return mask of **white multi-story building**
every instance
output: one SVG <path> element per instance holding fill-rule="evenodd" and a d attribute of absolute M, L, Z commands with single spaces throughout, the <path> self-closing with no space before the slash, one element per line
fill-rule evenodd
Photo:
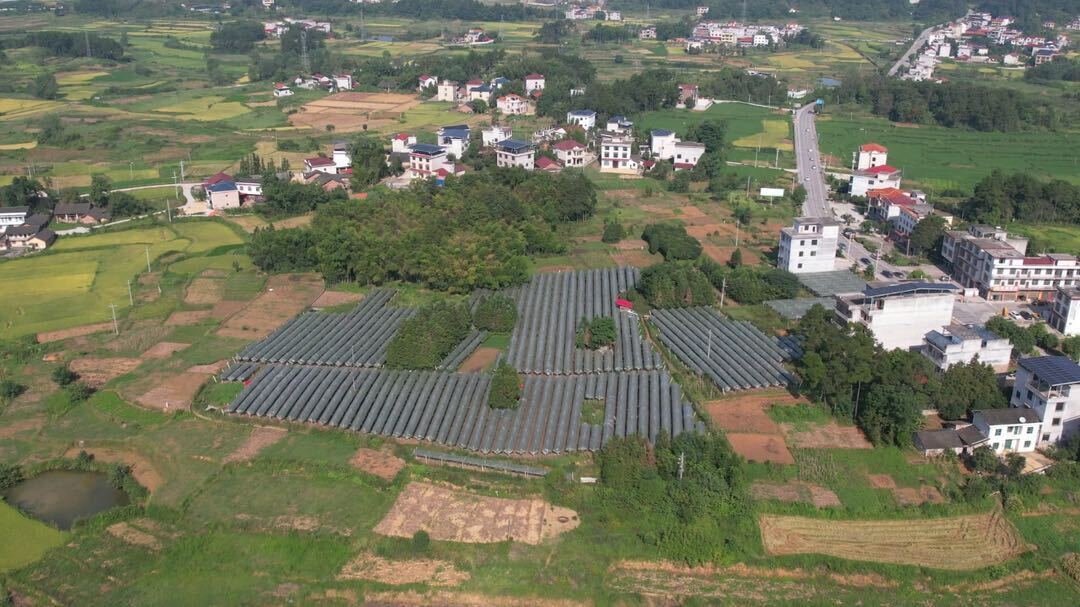
<path fill-rule="evenodd" d="M 653 26 L 649 26 L 643 28 L 639 31 L 638 36 L 640 40 L 655 40 L 657 37 L 657 29 Z"/>
<path fill-rule="evenodd" d="M 1069 437 L 1080 429 L 1080 365 L 1066 356 L 1044 356 L 1020 359 L 1010 403 L 1012 407 L 1034 412 L 1042 425 L 1037 444 L 1057 443 Z"/>
<path fill-rule="evenodd" d="M 527 94 L 531 94 L 535 91 L 543 91 L 545 87 L 545 78 L 542 74 L 532 73 L 525 77 L 524 82 L 524 89 Z"/>
<path fill-rule="evenodd" d="M 672 159 L 675 154 L 675 145 L 680 141 L 674 132 L 664 129 L 654 129 L 650 131 L 651 143 L 650 149 L 653 160 L 665 160 Z"/>
<path fill-rule="evenodd" d="M 466 125 L 454 125 L 441 127 L 437 132 L 437 144 L 445 148 L 448 154 L 453 155 L 455 159 L 461 159 L 470 146 L 470 128 Z"/>
<path fill-rule="evenodd" d="M 629 134 L 633 128 L 633 122 L 621 115 L 615 115 L 608 119 L 605 126 L 605 131 L 620 134 Z"/>
<path fill-rule="evenodd" d="M 337 168 L 337 172 L 340 173 L 344 170 L 351 167 L 351 155 L 348 142 L 343 140 L 333 141 L 332 151 L 334 152 L 332 158 Z"/>
<path fill-rule="evenodd" d="M 835 257 L 841 225 L 838 221 L 828 218 L 802 217 L 795 219 L 793 227 L 783 228 L 781 231 L 778 252 L 778 267 L 793 273 L 804 273 L 830 271 L 834 269 Z"/>
<path fill-rule="evenodd" d="M 397 133 L 391 140 L 391 152 L 399 154 L 407 154 L 410 152 L 410 148 L 417 143 L 417 139 L 415 135 L 404 133 Z"/>
<path fill-rule="evenodd" d="M 409 162 L 407 173 L 408 177 L 414 179 L 438 176 L 440 170 L 447 171 L 453 166 L 448 159 L 448 153 L 446 149 L 440 146 L 428 144 L 415 144 L 410 147 Z"/>
<path fill-rule="evenodd" d="M 894 188 L 899 189 L 901 181 L 901 170 L 885 164 L 858 171 L 852 176 L 850 190 L 851 196 L 867 197 L 868 192 L 875 189 Z"/>
<path fill-rule="evenodd" d="M 1080 334 L 1080 287 L 1062 287 L 1058 286 L 1048 320 L 1049 324 L 1066 336 L 1070 336 Z"/>
<path fill-rule="evenodd" d="M 521 167 L 529 171 L 534 170 L 534 147 L 531 142 L 512 139 L 507 139 L 496 144 L 496 159 L 498 167 Z"/>
<path fill-rule="evenodd" d="M 680 141 L 675 144 L 673 160 L 675 170 L 693 169 L 705 152 L 705 148 L 704 144 L 694 142 Z"/>
<path fill-rule="evenodd" d="M 273 94 L 275 98 L 279 98 L 284 97 L 291 96 L 294 94 L 290 87 L 283 83 L 275 83 L 274 88 Z"/>
<path fill-rule="evenodd" d="M 324 156 L 318 156 L 310 158 L 304 160 L 304 165 L 305 173 L 318 172 L 329 174 L 338 174 L 337 166 L 332 158 L 328 158 Z"/>
<path fill-rule="evenodd" d="M 573 110 L 567 113 L 566 120 L 568 124 L 576 125 L 580 126 L 587 131 L 596 127 L 596 112 L 591 110 Z"/>
<path fill-rule="evenodd" d="M 943 238 L 942 257 L 952 265 L 952 278 L 966 288 L 976 288 L 982 297 L 992 301 L 1031 300 L 1052 300 L 1060 287 L 1066 288 L 1080 286 L 1080 266 L 1076 256 L 1067 254 L 1048 254 L 1026 257 L 1027 239 L 1009 236 L 1005 230 L 986 225 L 972 225 L 967 232 L 947 231 Z"/>
<path fill-rule="evenodd" d="M 956 287 L 952 284 L 912 282 L 866 288 L 862 293 L 837 295 L 835 313 L 840 322 L 852 322 L 865 324 L 885 349 L 911 349 L 922 345 L 924 336 L 932 330 L 939 330 L 951 323 Z"/>
<path fill-rule="evenodd" d="M 981 326 L 971 325 L 951 324 L 940 330 L 932 330 L 925 334 L 922 353 L 933 362 L 938 369 L 944 371 L 954 364 L 966 364 L 977 358 L 979 362 L 990 366 L 997 372 L 1007 371 L 1011 357 L 1012 345 L 1008 339 L 1001 337 Z"/>
<path fill-rule="evenodd" d="M 631 172 L 635 173 L 640 169 L 640 164 L 633 156 L 633 138 L 629 136 L 604 133 L 601 138 L 599 146 L 600 172 Z"/>
<path fill-rule="evenodd" d="M 528 109 L 528 101 L 524 98 L 518 95 L 512 93 L 507 95 L 501 96 L 497 99 L 496 104 L 497 108 L 504 114 L 509 115 L 523 115 L 527 113 Z"/>
<path fill-rule="evenodd" d="M 572 139 L 565 139 L 554 144 L 552 148 L 560 163 L 565 167 L 581 167 L 585 166 L 585 158 L 586 146 Z"/>
<path fill-rule="evenodd" d="M 990 409 L 973 411 L 972 421 L 974 426 L 989 439 L 988 445 L 996 454 L 1033 452 L 1038 444 L 1041 422 L 1032 412 L 1014 408 L 1004 408 L 1002 409 Z"/>
<path fill-rule="evenodd" d="M 249 175 L 251 176 L 237 177 L 234 182 L 240 196 L 261 196 L 263 191 L 262 184 L 262 176 L 258 175 Z"/>
<path fill-rule="evenodd" d="M 458 101 L 458 95 L 459 87 L 457 82 L 448 80 L 444 80 L 438 84 L 436 94 L 436 100 L 453 103 Z"/>
<path fill-rule="evenodd" d="M 863 171 L 877 166 L 886 165 L 888 152 L 887 148 L 879 144 L 873 143 L 861 145 L 857 154 L 856 171 Z"/>
<path fill-rule="evenodd" d="M 513 133 L 511 128 L 506 126 L 498 126 L 494 125 L 484 129 L 481 133 L 482 145 L 486 147 L 491 147 L 500 142 L 512 138 Z"/>
<path fill-rule="evenodd" d="M 17 207 L 0 207 L 0 234 L 8 227 L 20 226 L 25 222 L 29 212 L 29 207 L 25 206 L 19 206 Z"/>

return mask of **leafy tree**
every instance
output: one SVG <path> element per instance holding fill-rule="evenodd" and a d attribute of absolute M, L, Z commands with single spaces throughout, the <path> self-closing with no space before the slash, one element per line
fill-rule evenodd
<path fill-rule="evenodd" d="M 575 339 L 576 347 L 583 349 L 597 350 L 608 347 L 614 344 L 616 337 L 616 328 L 614 320 L 610 317 L 604 316 L 598 316 L 590 320 L 582 319 L 578 326 Z"/>
<path fill-rule="evenodd" d="M 910 445 L 913 434 L 919 429 L 922 419 L 921 410 L 922 400 L 911 387 L 886 383 L 878 383 L 870 386 L 865 397 L 858 409 L 858 422 L 870 441 L 876 445 L 894 445 L 903 447 Z"/>
<path fill-rule="evenodd" d="M 570 34 L 574 31 L 574 25 L 572 21 L 563 19 L 557 19 L 559 20 L 544 22 L 534 35 L 535 41 L 545 44 L 557 44 L 561 42 Z"/>
<path fill-rule="evenodd" d="M 61 387 L 65 387 L 73 383 L 79 379 L 79 375 L 66 366 L 61 366 L 53 369 L 52 374 L 52 378 L 55 383 Z"/>
<path fill-rule="evenodd" d="M 481 300 L 473 314 L 473 323 L 478 329 L 498 333 L 506 333 L 512 330 L 517 318 L 517 308 L 513 300 L 503 295 L 492 295 Z"/>
<path fill-rule="evenodd" d="M 80 382 L 76 382 L 68 385 L 65 389 L 71 403 L 80 403 L 88 399 L 94 394 L 95 390 L 87 384 Z"/>
<path fill-rule="evenodd" d="M 0 381 L 0 400 L 9 400 L 15 398 L 25 392 L 26 388 L 25 386 L 14 381 L 5 379 L 5 380 Z"/>
<path fill-rule="evenodd" d="M 646 225 L 641 238 L 649 244 L 649 252 L 654 254 L 658 252 L 662 254 L 666 261 L 689 260 L 697 259 L 701 254 L 702 249 L 699 241 L 688 234 L 682 225 L 663 223 Z"/>
<path fill-rule="evenodd" d="M 89 199 L 92 204 L 99 207 L 104 207 L 109 205 L 112 188 L 112 183 L 107 175 L 99 173 L 92 174 L 89 195 Z"/>
<path fill-rule="evenodd" d="M 1021 354 L 1030 354 L 1034 349 L 1036 341 L 1035 336 L 1025 328 L 1021 327 L 1014 322 L 1006 318 L 999 316 L 995 316 L 987 321 L 985 325 L 987 329 L 996 334 L 1009 340 L 1015 351 Z"/>
<path fill-rule="evenodd" d="M 722 160 L 726 149 L 727 126 L 725 122 L 714 120 L 706 120 L 691 126 L 687 131 L 686 140 L 702 143 L 705 147 L 707 153 L 717 154 Z"/>
<path fill-rule="evenodd" d="M 930 215 L 917 223 L 909 237 L 909 245 L 911 254 L 923 257 L 940 250 L 942 240 L 947 226 L 944 217 L 937 215 Z"/>
<path fill-rule="evenodd" d="M 108 198 L 109 202 L 110 211 L 113 218 L 132 217 L 140 216 L 149 213 L 152 209 L 151 205 L 144 201 L 140 200 L 125 192 L 112 192 Z"/>
<path fill-rule="evenodd" d="M 1007 405 L 1006 399 L 998 387 L 996 374 L 990 366 L 976 361 L 951 365 L 942 375 L 936 399 L 937 408 L 942 418 L 949 420 L 967 419 L 973 409 L 1000 408 Z"/>
<path fill-rule="evenodd" d="M 975 471 L 983 473 L 994 473 L 1000 468 L 1001 462 L 993 450 L 986 446 L 982 446 L 975 449 L 972 453 L 972 466 Z"/>
<path fill-rule="evenodd" d="M 602 242 L 609 244 L 617 243 L 626 237 L 626 230 L 620 222 L 617 221 L 605 222 L 602 238 Z"/>
<path fill-rule="evenodd" d="M 732 252 L 730 257 L 727 262 L 727 265 L 732 268 L 737 268 L 743 264 L 741 249 L 737 248 Z"/>
<path fill-rule="evenodd" d="M 489 390 L 488 405 L 494 409 L 516 409 L 520 404 L 522 385 L 521 377 L 513 367 L 503 361 L 495 369 L 491 382 Z"/>
<path fill-rule="evenodd" d="M 484 114 L 488 112 L 489 108 L 488 104 L 486 101 L 478 99 L 470 101 L 467 105 L 472 109 L 474 113 L 479 114 Z"/>
<path fill-rule="evenodd" d="M 397 332 L 388 345 L 386 363 L 388 367 L 400 369 L 433 369 L 469 334 L 471 318 L 467 309 L 462 305 L 439 302 L 422 307 L 413 317 L 402 322 Z"/>
<path fill-rule="evenodd" d="M 677 193 L 688 193 L 691 180 L 691 175 L 690 171 L 682 171 L 676 171 L 672 180 L 668 184 L 668 190 Z"/>
<path fill-rule="evenodd" d="M 59 86 L 53 73 L 43 73 L 34 78 L 28 88 L 28 94 L 34 97 L 42 99 L 55 99 L 59 97 Z"/>
<path fill-rule="evenodd" d="M 411 547 L 414 554 L 424 554 L 429 550 L 430 544 L 430 536 L 425 530 L 418 530 L 413 535 L 411 539 Z"/>
<path fill-rule="evenodd" d="M 17 464 L 12 464 L 0 463 L 0 490 L 7 489 L 21 482 L 25 479 L 25 473 L 21 466 Z"/>
<path fill-rule="evenodd" d="M 715 302 L 715 292 L 706 275 L 694 264 L 687 262 L 665 262 L 642 270 L 638 289 L 654 308 L 672 308 L 711 305 Z"/>
<path fill-rule="evenodd" d="M 265 31 L 262 22 L 249 20 L 222 23 L 217 30 L 211 33 L 210 40 L 211 47 L 215 52 L 230 53 L 246 53 L 252 50 L 257 42 L 266 38 Z"/>
<path fill-rule="evenodd" d="M 1080 361 L 1080 336 L 1071 336 L 1062 340 L 1060 344 L 1061 351 L 1067 356 L 1071 358 L 1075 361 Z"/>
<path fill-rule="evenodd" d="M 368 135 L 363 135 L 353 140 L 349 147 L 350 158 L 352 163 L 351 185 L 354 190 L 359 191 L 367 188 L 377 183 L 380 179 L 388 174 L 388 168 L 385 161 L 385 153 L 382 143 L 377 139 Z"/>

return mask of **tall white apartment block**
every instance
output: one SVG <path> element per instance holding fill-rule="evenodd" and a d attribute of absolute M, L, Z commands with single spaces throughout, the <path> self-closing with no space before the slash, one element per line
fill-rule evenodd
<path fill-rule="evenodd" d="M 1064 355 L 1020 358 L 1010 402 L 1011 407 L 1033 410 L 1041 424 L 1041 431 L 1038 437 L 1038 445 L 1057 443 L 1080 430 L 1080 365 Z"/>
<path fill-rule="evenodd" d="M 793 227 L 781 229 L 778 256 L 778 267 L 793 273 L 833 271 L 841 223 L 830 218 L 801 217 L 795 219 Z"/>

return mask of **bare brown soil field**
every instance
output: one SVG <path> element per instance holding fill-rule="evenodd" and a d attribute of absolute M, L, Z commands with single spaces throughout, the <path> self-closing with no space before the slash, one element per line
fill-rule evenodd
<path fill-rule="evenodd" d="M 389 585 L 422 584 L 438 587 L 456 586 L 472 577 L 469 573 L 457 569 L 451 562 L 430 559 L 389 560 L 367 552 L 360 554 L 345 565 L 337 577 L 338 580 L 367 580 Z"/>
<path fill-rule="evenodd" d="M 271 427 L 255 426 L 252 430 L 245 442 L 221 461 L 225 464 L 240 461 L 249 461 L 264 449 L 284 438 L 288 433 L 287 429 Z"/>
<path fill-rule="evenodd" d="M 211 310 L 197 310 L 195 311 L 180 311 L 172 313 L 165 322 L 165 326 L 170 326 L 189 325 L 196 324 L 211 317 Z"/>
<path fill-rule="evenodd" d="M 321 309 L 346 304 L 359 302 L 364 298 L 363 294 L 357 293 L 326 290 L 310 305 L 314 309 Z"/>
<path fill-rule="evenodd" d="M 593 603 L 561 599 L 490 595 L 440 590 L 421 592 L 411 590 L 402 591 L 365 592 L 362 604 L 383 607 L 425 607 L 435 605 L 442 607 L 587 607 Z M 326 590 L 327 597 L 334 600 L 345 599 L 350 605 L 361 604 L 354 594 L 349 594 L 345 591 L 336 591 Z"/>
<path fill-rule="evenodd" d="M 309 306 L 323 291 L 323 280 L 317 276 L 310 274 L 285 274 L 271 277 L 268 281 L 264 292 L 245 305 L 243 309 L 224 322 L 217 334 L 221 336 L 255 340 L 264 338 L 288 320 Z"/>
<path fill-rule="evenodd" d="M 241 301 L 220 301 L 215 304 L 211 311 L 210 317 L 216 320 L 223 320 L 234 315 L 243 309 L 247 304 L 247 302 Z"/>
<path fill-rule="evenodd" d="M 152 492 L 156 491 L 164 482 L 164 478 L 147 458 L 137 451 L 108 447 L 76 447 L 68 448 L 63 457 L 73 458 L 83 451 L 93 456 L 95 460 L 108 463 L 119 463 L 130 465 L 132 469 L 132 474 L 138 482 Z"/>
<path fill-rule="evenodd" d="M 902 487 L 893 488 L 892 491 L 898 503 L 905 506 L 918 505 L 925 503 L 929 503 L 940 504 L 945 502 L 944 498 L 938 490 L 933 486 L 923 485 L 918 488 Z"/>
<path fill-rule="evenodd" d="M 156 344 L 144 352 L 141 357 L 152 359 L 162 359 L 170 357 L 174 353 L 185 349 L 192 344 L 173 342 L 165 342 L 163 341 Z"/>
<path fill-rule="evenodd" d="M 501 351 L 497 348 L 481 347 L 475 350 L 460 366 L 458 371 L 466 373 L 483 372 L 490 368 L 494 363 Z"/>
<path fill-rule="evenodd" d="M 388 481 L 393 480 L 405 465 L 405 461 L 384 450 L 360 448 L 350 460 L 350 465 L 360 470 L 379 477 Z"/>
<path fill-rule="evenodd" d="M 158 373 L 151 376 L 146 381 L 141 383 L 149 388 L 135 399 L 138 403 L 151 408 L 169 411 L 177 409 L 188 409 L 195 395 L 207 378 L 204 374 L 186 373 Z"/>
<path fill-rule="evenodd" d="M 108 358 L 79 358 L 70 362 L 69 368 L 80 376 L 82 380 L 94 387 L 100 387 L 112 379 L 130 372 L 141 364 L 141 360 L 137 358 L 115 357 Z"/>
<path fill-rule="evenodd" d="M 782 388 L 741 392 L 725 398 L 709 401 L 704 404 L 704 409 L 716 425 L 722 429 L 738 432 L 771 433 L 780 434 L 780 428 L 766 413 L 767 409 L 773 405 L 793 405 L 809 403 L 805 398 L 794 396 Z"/>
<path fill-rule="evenodd" d="M 63 340 L 74 337 L 79 337 L 112 330 L 113 326 L 111 322 L 98 323 L 90 324 L 63 330 L 41 332 L 37 334 L 37 341 L 40 343 L 46 343 Z"/>
<path fill-rule="evenodd" d="M 301 106 L 301 111 L 289 116 L 290 124 L 325 131 L 327 125 L 333 125 L 336 132 L 349 133 L 366 129 L 372 130 L 396 120 L 405 112 L 422 103 L 415 95 L 382 93 L 342 92 L 328 96 Z"/>
<path fill-rule="evenodd" d="M 106 531 L 115 537 L 130 545 L 136 546 L 148 549 L 155 552 L 163 549 L 163 543 L 156 537 L 142 530 L 127 522 L 120 522 L 107 527 Z"/>
<path fill-rule="evenodd" d="M 225 284 L 224 280 L 202 277 L 197 277 L 187 287 L 184 298 L 184 302 L 188 304 L 197 305 L 214 304 L 221 300 L 223 295 Z"/>
<path fill-rule="evenodd" d="M 896 484 L 893 478 L 887 474 L 867 474 L 868 481 L 871 487 L 877 489 L 896 489 Z"/>
<path fill-rule="evenodd" d="M 750 493 L 755 499 L 764 500 L 773 500 L 791 503 L 799 502 L 808 503 L 818 508 L 829 507 L 838 507 L 842 505 L 838 497 L 833 491 L 820 486 L 798 481 L 790 481 L 784 484 L 761 481 L 755 481 L 750 488 Z"/>
<path fill-rule="evenodd" d="M 793 424 L 784 423 L 780 425 L 785 437 L 796 448 L 832 448 L 869 449 L 873 446 L 856 426 L 841 426 L 833 420 L 823 424 L 818 424 L 810 430 L 797 430 Z"/>
<path fill-rule="evenodd" d="M 575 528 L 580 523 L 574 511 L 553 506 L 539 499 L 509 499 L 484 496 L 422 482 L 413 482 L 406 486 L 384 518 L 373 529 L 376 533 L 397 537 L 412 537 L 416 531 L 423 530 L 429 533 L 432 539 L 468 543 L 494 543 L 509 540 L 536 545 L 544 540 Z"/>
<path fill-rule="evenodd" d="M 765 551 L 774 555 L 818 553 L 845 559 L 911 565 L 953 570 L 974 569 L 1005 562 L 1030 549 L 1018 532 L 998 510 L 990 513 L 943 518 L 910 520 L 834 520 L 765 514 L 759 520 Z"/>
<path fill-rule="evenodd" d="M 45 423 L 45 418 L 41 417 L 33 417 L 12 421 L 6 417 L 0 425 L 0 439 L 6 439 L 14 437 L 24 432 L 41 428 Z"/>
<path fill-rule="evenodd" d="M 788 449 L 782 436 L 769 434 L 751 434 L 729 433 L 726 436 L 734 451 L 749 461 L 764 462 L 771 462 L 783 464 L 792 464 L 796 462 Z"/>

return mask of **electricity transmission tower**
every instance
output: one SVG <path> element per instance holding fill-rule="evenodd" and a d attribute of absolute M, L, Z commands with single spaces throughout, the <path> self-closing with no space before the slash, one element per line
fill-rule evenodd
<path fill-rule="evenodd" d="M 310 62 L 307 45 L 307 33 L 306 29 L 302 28 L 300 33 L 301 45 L 301 61 L 303 70 L 305 74 L 310 73 Z"/>

